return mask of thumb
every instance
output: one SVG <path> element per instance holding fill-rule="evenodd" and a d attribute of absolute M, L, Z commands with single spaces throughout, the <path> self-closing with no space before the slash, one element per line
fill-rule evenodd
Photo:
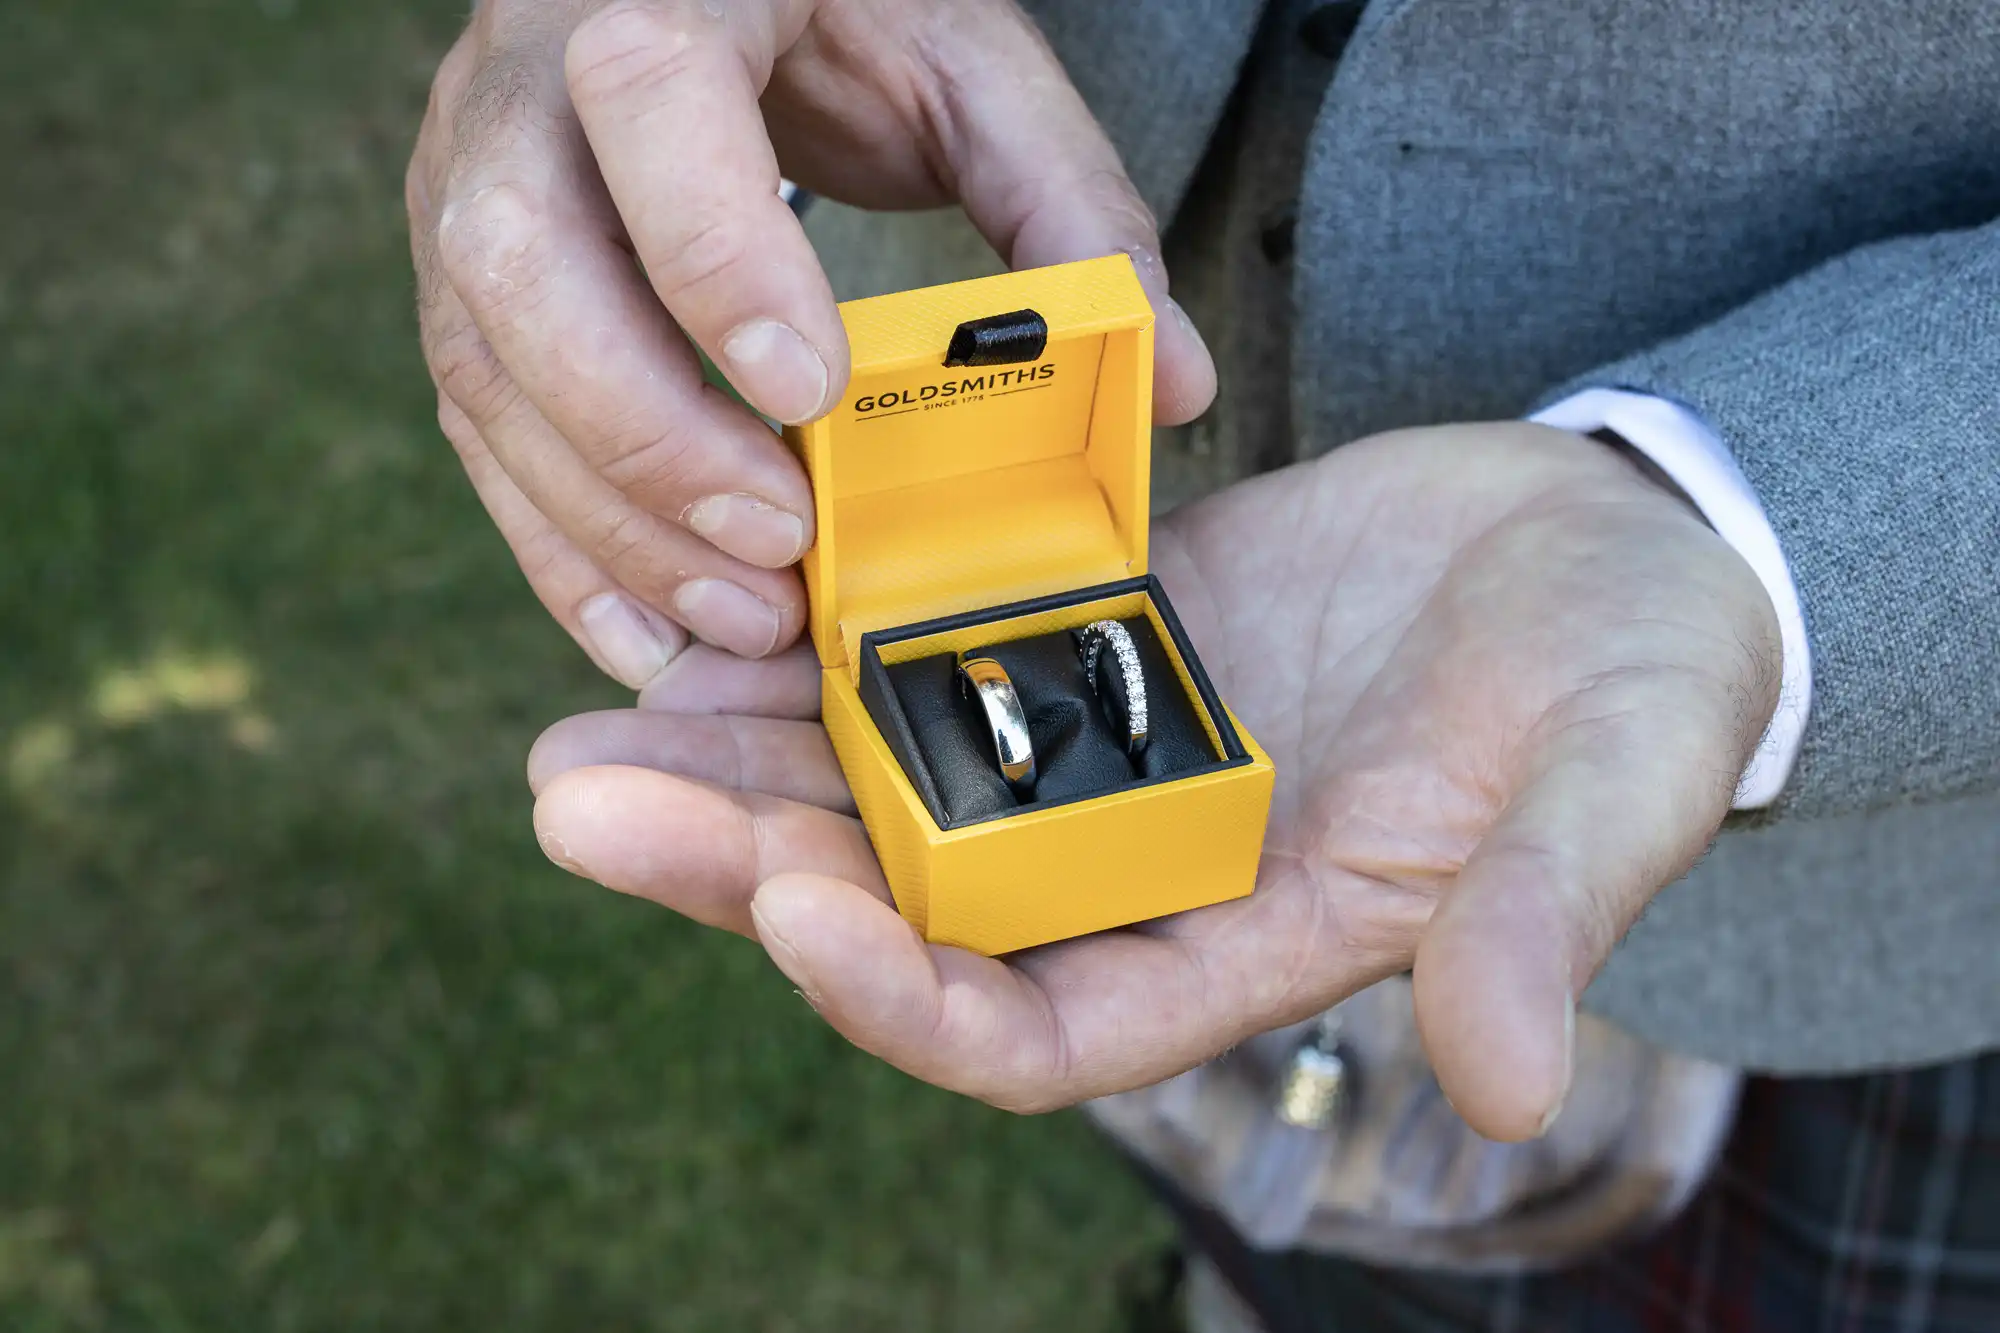
<path fill-rule="evenodd" d="M 1156 219 L 1125 171 L 1119 156 L 1040 34 L 1013 5 L 970 8 L 968 28 L 942 59 L 965 66 L 952 81 L 953 113 L 943 142 L 963 208 L 991 245 L 1016 270 L 1118 253 L 1129 254 L 1156 314 L 1155 417 L 1163 425 L 1181 424 L 1201 414 L 1215 397 L 1216 379 L 1212 358 L 1192 322 L 1169 294 Z"/>
<path fill-rule="evenodd" d="M 1033 1073 L 1048 1069 L 1049 1009 L 1032 987 L 1003 962 L 946 946 L 929 945 L 891 906 L 847 881 L 819 874 L 793 873 L 774 876 L 758 887 L 750 908 L 756 934 L 773 960 L 825 1021 L 858 1047 L 929 1083 L 1026 1110 L 1020 1088 L 1037 1084 Z"/>
<path fill-rule="evenodd" d="M 1573 1074 L 1575 1001 L 1652 895 L 1691 866 L 1726 815 L 1742 760 L 1723 690 L 1679 679 L 1668 683 L 1626 679 L 1579 696 L 1542 726 L 1548 737 L 1521 791 L 1478 845 L 1431 920 L 1417 951 L 1414 973 L 1416 1014 L 1421 1035 L 1442 1090 L 1470 1127 L 1492 1139 L 1519 1141 L 1543 1134 L 1561 1107 Z"/>

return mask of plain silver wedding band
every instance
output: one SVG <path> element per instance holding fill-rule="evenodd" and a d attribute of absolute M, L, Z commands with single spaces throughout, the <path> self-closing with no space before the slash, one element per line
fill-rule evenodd
<path fill-rule="evenodd" d="M 962 657 L 957 668 L 961 691 L 976 699 L 990 728 L 999 769 L 1016 796 L 1024 800 L 1031 799 L 1036 780 L 1036 765 L 1026 716 L 1012 682 L 1002 664 L 989 657 Z"/>

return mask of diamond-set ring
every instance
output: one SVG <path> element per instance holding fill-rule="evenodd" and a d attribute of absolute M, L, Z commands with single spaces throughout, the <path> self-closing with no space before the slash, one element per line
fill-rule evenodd
<path fill-rule="evenodd" d="M 1148 705 L 1146 685 L 1136 644 L 1127 628 L 1115 620 L 1100 620 L 1086 626 L 1075 635 L 1085 674 L 1115 731 L 1123 738 L 1127 754 L 1135 757 L 1146 748 L 1149 734 Z M 1100 668 L 1108 664 L 1115 669 L 1122 693 L 1107 688 L 1100 678 Z"/>

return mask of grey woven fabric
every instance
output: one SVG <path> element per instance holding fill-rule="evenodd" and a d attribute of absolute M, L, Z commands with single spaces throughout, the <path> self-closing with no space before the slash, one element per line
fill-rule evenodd
<path fill-rule="evenodd" d="M 1800 586 L 1815 654 L 1814 704 L 1801 763 L 1773 815 L 1725 834 L 1703 865 L 1660 896 L 1585 1001 L 1646 1038 L 1708 1058 L 1775 1072 L 1834 1071 L 1935 1060 L 2000 1043 L 2000 228 L 2000 6 L 1987 1 L 1741 0 L 1375 0 L 1353 21 L 1327 25 L 1307 2 L 1037 0 L 1031 7 L 1163 214 L 1185 194 L 1168 247 L 1177 292 L 1217 351 L 1223 392 L 1202 428 L 1162 440 L 1155 476 L 1184 495 L 1393 426 L 1518 415 L 1572 383 L 1623 384 L 1682 400 L 1718 427 L 1766 503 Z"/>
<path fill-rule="evenodd" d="M 1264 0 L 1023 0 L 1023 6 L 1050 36 L 1071 77 L 1102 122 L 1112 131 L 1129 174 L 1151 207 L 1164 219 L 1176 213 L 1201 153 L 1236 84 L 1237 71 L 1264 7 Z"/>
<path fill-rule="evenodd" d="M 1697 0 L 1520 5 L 1497 0 L 1377 0 L 1334 73 L 1302 170 L 1292 371 L 1299 450 L 1309 452 L 1391 425 L 1518 413 L 1567 381 L 1632 385 L 1677 397 L 1710 419 L 1738 455 L 1771 514 L 1800 587 L 1815 653 L 1815 694 L 1805 753 L 1769 830 L 1734 834 L 1634 932 L 1587 1002 L 1642 1034 L 1708 1057 L 1775 1071 L 1828 1070 L 1939 1058 L 1999 1042 L 2000 1035 L 2000 690 L 2000 232 L 1974 229 L 2000 215 L 2000 8 L 1977 0 L 1924 0 L 1895 6 Z M 1950 804 L 1857 814 L 1916 798 Z"/>
<path fill-rule="evenodd" d="M 1592 375 L 1693 404 L 1731 446 L 1770 514 L 1806 602 L 1818 680 L 1805 746 L 1787 789 L 1786 813 L 1840 813 L 1895 801 L 1937 799 L 2000 786 L 2000 224 L 1980 229 L 1900 240 L 1858 249 L 1699 330 Z"/>

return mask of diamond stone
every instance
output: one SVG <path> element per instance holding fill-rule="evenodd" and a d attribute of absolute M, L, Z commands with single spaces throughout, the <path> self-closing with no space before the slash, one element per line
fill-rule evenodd
<path fill-rule="evenodd" d="M 1108 644 L 1117 660 L 1120 674 L 1123 678 L 1128 708 L 1128 731 L 1143 737 L 1149 729 L 1148 705 L 1144 676 L 1135 643 L 1126 627 L 1116 621 L 1104 620 L 1089 624 L 1083 632 L 1085 641 L 1084 666 L 1092 687 L 1096 689 L 1097 669 L 1103 648 Z"/>

